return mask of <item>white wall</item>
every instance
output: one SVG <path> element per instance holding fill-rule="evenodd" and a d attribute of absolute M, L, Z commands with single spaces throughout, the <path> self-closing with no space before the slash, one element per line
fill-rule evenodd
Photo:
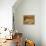
<path fill-rule="evenodd" d="M 19 4 L 17 8 L 16 7 L 14 7 L 15 12 L 14 12 L 14 16 L 15 16 L 15 27 L 19 32 L 22 32 L 24 35 L 25 38 L 27 37 L 28 39 L 31 39 L 35 41 L 36 44 L 36 46 L 41 46 L 41 1 L 40 0 L 23 0 L 23 2 L 20 5 Z M 35 24 L 34 25 L 25 25 L 23 24 L 23 17 L 24 15 L 34 15 L 35 16 Z M 15 6 L 15 5 L 14 6 Z M 16 9 L 15 9 L 16 8 Z"/>
<path fill-rule="evenodd" d="M 12 28 L 12 7 L 16 1 L 17 0 L 0 0 L 0 27 L 6 27 L 10 29 Z"/>
<path fill-rule="evenodd" d="M 42 46 L 46 46 L 46 0 L 42 0 L 41 3 L 41 34 L 42 42 Z"/>
<path fill-rule="evenodd" d="M 30 0 L 30 3 L 27 3 L 27 2 L 26 3 L 25 2 L 22 4 L 21 5 L 18 5 L 17 9 L 16 6 L 14 5 L 14 10 L 17 10 L 14 12 L 15 13 L 15 26 L 19 30 L 19 32 L 23 32 L 24 36 L 26 36 L 27 37 L 27 34 L 28 34 L 28 38 L 31 38 L 32 39 L 33 38 L 37 42 L 37 44 L 39 46 L 39 44 L 41 40 L 41 44 L 42 44 L 42 46 L 46 46 L 46 28 L 45 27 L 46 27 L 46 0 L 41 0 L 41 1 L 40 0 L 33 0 L 32 1 Z M 32 25 L 25 25 L 23 24 L 23 15 L 25 15 L 25 14 L 34 14 L 36 16 L 36 24 L 32 26 Z M 40 8 L 42 8 L 40 9 Z M 29 36 L 29 35 L 31 35 Z M 32 36 L 30 37 L 30 36 Z M 42 39 L 40 40 L 40 39 Z M 26 0 L 27 1 L 27 0 Z M 40 14 L 41 13 L 41 14 Z M 40 36 L 41 35 L 41 36 Z M 38 42 L 39 42 L 39 43 Z"/>

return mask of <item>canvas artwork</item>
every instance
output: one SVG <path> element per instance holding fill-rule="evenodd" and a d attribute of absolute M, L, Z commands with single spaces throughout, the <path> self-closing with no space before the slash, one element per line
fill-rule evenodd
<path fill-rule="evenodd" d="M 35 16 L 33 15 L 24 15 L 24 18 L 23 23 L 26 24 L 35 24 Z"/>

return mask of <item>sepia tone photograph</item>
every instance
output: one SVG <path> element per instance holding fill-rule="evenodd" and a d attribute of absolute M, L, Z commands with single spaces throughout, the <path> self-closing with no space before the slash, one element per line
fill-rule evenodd
<path fill-rule="evenodd" d="M 33 15 L 28 15 L 26 16 L 25 14 L 23 22 L 25 24 L 35 24 L 35 16 Z"/>

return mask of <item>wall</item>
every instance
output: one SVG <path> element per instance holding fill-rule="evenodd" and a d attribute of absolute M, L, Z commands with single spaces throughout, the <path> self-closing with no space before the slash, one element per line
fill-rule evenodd
<path fill-rule="evenodd" d="M 42 0 L 41 3 L 41 34 L 42 42 L 42 46 L 46 46 L 46 0 Z"/>
<path fill-rule="evenodd" d="M 15 20 L 14 25 L 15 23 L 15 27 L 18 31 L 23 33 L 23 37 L 26 38 L 30 39 L 35 41 L 36 45 L 37 46 L 41 46 L 41 1 L 39 0 L 23 0 L 23 1 L 19 6 L 18 4 L 17 9 L 14 4 L 14 10 L 13 8 L 14 12 L 14 15 L 15 19 L 14 17 Z M 35 17 L 35 24 L 33 25 L 24 25 L 23 22 L 23 16 L 25 15 L 34 15 Z"/>
<path fill-rule="evenodd" d="M 3 28 L 5 27 L 9 29 L 10 31 L 12 28 L 12 22 L 13 24 L 12 18 L 12 14 L 13 16 L 12 11 L 12 7 L 16 1 L 17 0 L 0 0 L 0 27 L 4 27 Z M 6 38 L 4 37 L 10 35 L 10 33 L 7 29 L 7 32 L 3 31 L 5 29 L 1 30 L 3 29 L 0 29 L 0 32 L 3 32 L 0 34 L 0 38 Z M 9 37 L 8 36 L 8 38 L 9 38 Z"/>
<path fill-rule="evenodd" d="M 12 8 L 13 4 L 17 1 L 15 0 L 0 0 L 0 27 L 6 27 L 10 29 L 12 28 Z"/>

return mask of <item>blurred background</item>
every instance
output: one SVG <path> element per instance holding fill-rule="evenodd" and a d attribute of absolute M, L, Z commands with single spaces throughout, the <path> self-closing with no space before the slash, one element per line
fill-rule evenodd
<path fill-rule="evenodd" d="M 13 20 L 12 22 L 13 19 L 13 13 L 15 17 L 14 18 L 15 18 L 14 20 L 15 22 L 14 21 L 15 27 L 18 31 L 23 33 L 24 34 L 23 37 L 25 38 L 31 39 L 35 41 L 37 45 L 38 46 L 46 46 L 46 27 L 45 29 L 46 25 L 46 0 L 0 0 L 0 27 L 7 27 L 8 29 L 12 29 L 13 27 Z M 30 15 L 31 14 L 32 16 L 32 13 L 35 17 L 35 24 L 33 25 L 24 25 L 23 22 L 23 16 L 26 15 Z M 22 2 L 22 3 L 21 4 L 21 2 Z M 25 37 L 25 36 L 26 36 L 27 37 Z"/>

